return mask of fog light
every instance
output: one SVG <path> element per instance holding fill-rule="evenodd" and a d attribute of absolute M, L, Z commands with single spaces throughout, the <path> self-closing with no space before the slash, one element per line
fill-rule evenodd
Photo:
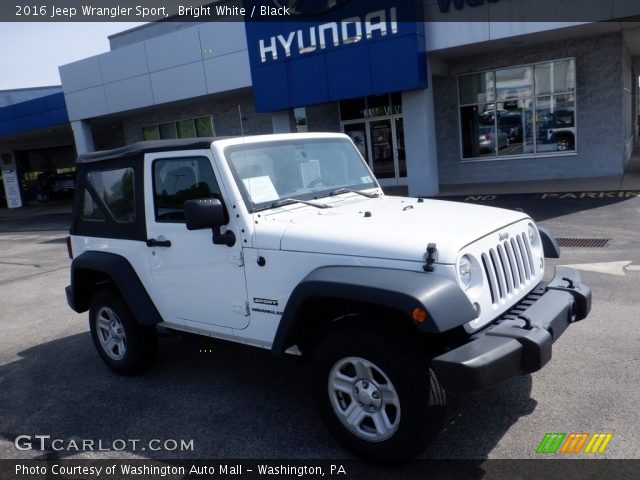
<path fill-rule="evenodd" d="M 481 313 L 481 308 L 480 304 L 476 302 L 477 303 L 473 303 L 473 306 L 478 316 L 479 317 Z"/>

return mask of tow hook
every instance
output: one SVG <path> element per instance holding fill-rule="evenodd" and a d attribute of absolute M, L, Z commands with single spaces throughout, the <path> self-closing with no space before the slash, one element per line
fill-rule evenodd
<path fill-rule="evenodd" d="M 525 326 L 523 327 L 522 328 L 526 330 L 532 330 L 533 328 L 531 319 L 525 314 L 521 314 L 517 317 L 525 322 Z"/>
<path fill-rule="evenodd" d="M 567 286 L 553 285 L 548 285 L 546 290 L 555 290 L 568 293 L 572 296 L 575 303 L 575 314 L 572 310 L 572 317 L 577 321 L 584 319 L 590 310 L 591 304 L 591 292 L 589 288 L 580 283 L 576 283 L 576 281 L 568 276 L 561 276 L 563 281 L 567 282 Z"/>

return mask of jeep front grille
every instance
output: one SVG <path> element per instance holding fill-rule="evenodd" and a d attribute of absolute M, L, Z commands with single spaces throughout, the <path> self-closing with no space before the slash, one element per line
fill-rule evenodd
<path fill-rule="evenodd" d="M 532 281 L 535 276 L 534 265 L 530 246 L 526 234 L 522 233 L 500 243 L 496 247 L 490 249 L 481 256 L 486 278 L 489 285 L 493 304 L 497 304 Z"/>

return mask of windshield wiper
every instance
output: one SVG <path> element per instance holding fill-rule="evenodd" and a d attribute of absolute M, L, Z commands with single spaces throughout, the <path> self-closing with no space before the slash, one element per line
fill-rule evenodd
<path fill-rule="evenodd" d="M 300 203 L 312 206 L 321 209 L 332 208 L 332 206 L 322 203 L 317 203 L 299 199 L 293 198 L 286 198 L 274 202 L 269 205 L 264 206 L 259 208 L 254 208 L 253 211 L 254 212 L 270 209 L 297 203 Z"/>
<path fill-rule="evenodd" d="M 338 195 L 345 193 L 355 193 L 364 196 L 368 198 L 376 198 L 380 197 L 378 193 L 370 193 L 348 188 L 340 188 L 335 190 L 334 190 L 329 193 L 329 196 L 333 196 Z"/>

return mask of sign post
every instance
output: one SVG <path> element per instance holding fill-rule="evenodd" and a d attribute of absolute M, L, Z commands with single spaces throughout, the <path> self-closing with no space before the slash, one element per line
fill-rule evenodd
<path fill-rule="evenodd" d="M 14 158 L 11 154 L 5 153 L 0 156 L 0 169 L 2 173 L 3 184 L 8 208 L 18 208 L 23 206 L 19 185 L 19 181 L 17 173 L 16 163 Z"/>

